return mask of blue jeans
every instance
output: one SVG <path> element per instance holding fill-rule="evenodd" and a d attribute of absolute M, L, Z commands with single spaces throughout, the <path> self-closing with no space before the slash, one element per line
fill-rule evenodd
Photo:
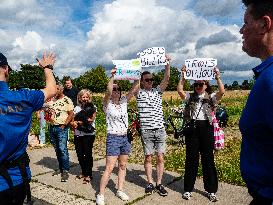
<path fill-rule="evenodd" d="M 69 156 L 67 147 L 68 133 L 68 127 L 65 127 L 63 130 L 60 126 L 50 125 L 49 128 L 50 139 L 52 144 L 54 147 L 58 161 L 59 164 L 59 168 L 61 172 L 70 170 L 69 169 Z"/>
<path fill-rule="evenodd" d="M 46 124 L 46 120 L 44 118 L 44 111 L 41 111 L 40 114 L 40 134 L 39 136 L 40 144 L 45 144 L 45 134 Z"/>

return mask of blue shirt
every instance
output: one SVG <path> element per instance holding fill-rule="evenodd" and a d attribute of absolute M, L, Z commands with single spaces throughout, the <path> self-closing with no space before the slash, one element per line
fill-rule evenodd
<path fill-rule="evenodd" d="M 42 91 L 30 90 L 10 91 L 6 82 L 0 81 L 0 164 L 6 160 L 12 160 L 16 159 L 22 155 L 26 150 L 28 142 L 28 136 L 32 119 L 32 112 L 40 109 L 44 102 L 44 94 Z M 8 170 L 13 182 L 14 186 L 21 184 L 23 181 L 18 167 L 16 167 Z M 9 188 L 7 183 L 5 179 L 0 175 L 0 192 Z M 30 178 L 30 169 L 28 167 L 27 171 Z"/>
<path fill-rule="evenodd" d="M 241 117 L 239 125 L 242 135 L 241 158 L 241 174 L 247 185 L 250 190 L 257 193 L 259 195 L 268 198 L 273 199 L 273 55 L 253 69 L 256 79 L 255 83 L 251 91 Z"/>

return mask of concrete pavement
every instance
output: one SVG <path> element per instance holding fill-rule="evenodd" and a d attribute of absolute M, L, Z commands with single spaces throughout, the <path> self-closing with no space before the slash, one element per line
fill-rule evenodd
<path fill-rule="evenodd" d="M 76 175 L 80 174 L 80 169 L 74 149 L 69 151 L 70 157 L 70 176 L 68 182 L 60 182 L 60 175 L 56 176 L 52 176 L 53 171 L 57 169 L 58 167 L 57 161 L 53 147 L 46 147 L 48 148 L 34 149 L 28 151 L 31 161 L 32 178 L 31 187 L 34 200 L 34 205 L 45 205 L 49 204 L 60 205 L 91 205 L 95 204 L 95 197 L 99 189 L 100 179 L 105 167 L 105 159 L 99 159 L 94 162 L 93 177 L 91 184 L 84 184 L 79 180 L 75 180 Z M 181 196 L 183 188 L 183 180 L 179 178 L 179 174 L 172 172 L 166 172 L 163 177 L 163 183 L 170 194 L 166 197 L 162 197 L 155 193 L 149 196 L 145 196 L 144 191 L 144 187 L 146 183 L 146 179 L 144 169 L 142 165 L 132 164 L 128 164 L 125 188 L 125 192 L 130 196 L 130 201 L 126 203 L 115 196 L 117 179 L 117 169 L 115 169 L 109 181 L 106 191 L 105 197 L 107 205 L 120 205 L 125 204 L 144 205 L 157 205 L 161 204 L 168 205 L 176 205 L 180 204 L 191 205 L 202 205 L 213 204 L 204 196 L 204 192 L 202 179 L 197 180 L 192 199 L 188 201 L 183 200 Z M 220 200 L 215 204 L 224 205 L 238 205 L 249 204 L 251 197 L 249 196 L 245 187 L 240 187 L 231 185 L 224 183 L 220 183 L 217 195 Z"/>

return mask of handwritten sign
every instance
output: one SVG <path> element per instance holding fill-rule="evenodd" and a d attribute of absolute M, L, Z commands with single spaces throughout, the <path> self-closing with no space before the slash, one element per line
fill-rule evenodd
<path fill-rule="evenodd" d="M 186 78 L 184 79 L 201 80 L 211 80 L 215 78 L 214 69 L 217 65 L 217 59 L 209 58 L 197 58 L 193 59 L 189 59 L 185 60 L 186 72 L 184 77 Z"/>
<path fill-rule="evenodd" d="M 154 66 L 165 65 L 168 63 L 165 56 L 165 48 L 163 47 L 151 47 L 153 48 L 148 48 L 137 54 L 140 58 L 141 59 L 141 63 L 142 67 L 147 67 Z"/>
<path fill-rule="evenodd" d="M 114 77 L 115 80 L 136 80 L 140 79 L 141 73 L 141 64 L 140 59 L 133 59 L 131 60 L 112 60 L 113 64 L 115 65 L 117 69 L 116 74 Z"/>

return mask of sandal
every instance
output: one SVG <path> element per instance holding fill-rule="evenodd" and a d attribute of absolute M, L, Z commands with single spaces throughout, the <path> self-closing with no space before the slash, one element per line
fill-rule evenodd
<path fill-rule="evenodd" d="M 75 178 L 75 180 L 79 180 L 85 177 L 82 175 L 77 175 Z"/>
<path fill-rule="evenodd" d="M 84 177 L 83 182 L 83 184 L 89 184 L 91 182 L 91 178 L 88 176 L 89 177 Z"/>

